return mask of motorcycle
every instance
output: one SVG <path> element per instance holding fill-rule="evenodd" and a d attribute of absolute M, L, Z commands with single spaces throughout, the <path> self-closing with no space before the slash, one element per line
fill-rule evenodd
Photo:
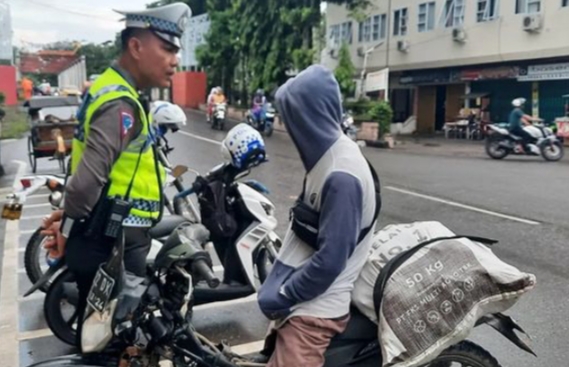
<path fill-rule="evenodd" d="M 354 126 L 354 120 L 350 113 L 348 112 L 347 112 L 343 114 L 341 126 L 342 126 L 342 130 L 351 140 L 355 141 L 357 140 L 357 136 L 358 128 Z"/>
<path fill-rule="evenodd" d="M 252 110 L 249 110 L 246 115 L 246 123 L 253 127 L 262 134 L 270 138 L 274 130 L 274 124 L 276 113 L 275 109 L 271 103 L 266 103 L 262 108 L 261 116 L 258 120 Z"/>
<path fill-rule="evenodd" d="M 196 305 L 243 298 L 254 294 L 265 280 L 276 257 L 282 241 L 274 231 L 277 226 L 274 205 L 263 195 L 270 193 L 265 186 L 253 179 L 238 183 L 237 180 L 249 174 L 251 170 L 239 171 L 230 164 L 226 163 L 217 166 L 204 177 L 198 175 L 190 190 L 179 189 L 180 193 L 174 197 L 174 203 L 183 202 L 192 192 L 198 196 L 202 213 L 215 208 L 219 205 L 219 201 L 210 195 L 208 190 L 209 184 L 221 183 L 227 187 L 226 196 L 220 199 L 229 204 L 228 211 L 234 219 L 237 225 L 231 236 L 220 238 L 211 238 L 217 255 L 222 262 L 223 272 L 223 283 L 215 289 L 202 285 L 196 285 L 194 292 Z M 44 303 L 44 315 L 48 325 L 56 337 L 69 344 L 74 344 L 76 338 L 74 324 L 78 315 L 75 310 L 70 312 L 62 307 L 68 305 L 75 307 L 79 298 L 73 275 L 62 266 L 49 268 L 46 272 L 25 295 L 25 297 L 41 287 L 47 287 L 46 297 Z M 163 218 L 150 232 L 152 244 L 146 263 L 150 266 L 172 232 L 178 225 L 195 223 L 182 216 L 174 215 Z M 211 231 L 215 231 L 215 223 L 205 221 L 202 214 L 201 222 Z M 198 219 L 201 215 L 196 211 L 193 216 Z M 190 204 L 189 211 L 197 210 Z M 204 249 L 208 241 L 201 244 Z M 69 313 L 73 315 L 69 318 L 65 317 Z M 186 167 L 177 170 L 187 171 Z"/>
<path fill-rule="evenodd" d="M 213 108 L 213 120 L 211 124 L 211 128 L 214 129 L 218 129 L 222 131 L 224 128 L 226 116 L 226 103 L 216 103 Z"/>
<path fill-rule="evenodd" d="M 564 152 L 564 147 L 562 141 L 555 135 L 550 127 L 546 127 L 542 124 L 534 124 L 524 127 L 524 130 L 530 134 L 533 138 L 530 152 L 526 152 L 522 145 L 522 138 L 510 133 L 506 126 L 502 124 L 491 124 L 487 126 L 489 132 L 485 144 L 486 153 L 493 159 L 502 159 L 510 154 L 519 155 L 541 155 L 546 161 L 557 161 L 563 158 Z"/>
<path fill-rule="evenodd" d="M 200 239 L 203 229 L 198 225 L 180 225 L 169 237 L 165 245 L 156 256 L 153 269 L 145 279 L 129 276 L 130 282 L 120 282 L 121 274 L 108 265 L 104 270 L 105 281 L 95 281 L 89 297 L 94 300 L 91 314 L 84 324 L 82 338 L 89 354 L 58 357 L 34 364 L 28 367 L 50 367 L 55 366 L 78 367 L 98 367 L 125 366 L 158 367 L 161 362 L 170 361 L 173 366 L 227 367 L 250 366 L 263 366 L 269 358 L 263 355 L 239 355 L 231 351 L 231 347 L 223 342 L 216 344 L 198 333 L 192 326 L 193 308 L 195 304 L 195 286 L 202 280 L 214 287 L 220 282 L 212 271 L 210 255 L 201 248 Z M 377 325 L 353 307 L 349 322 L 344 332 L 335 336 L 326 350 L 324 367 L 354 366 L 359 367 L 382 366 L 382 360 Z M 466 339 L 449 347 L 426 365 L 432 367 L 448 367 L 452 365 L 475 367 L 500 367 L 499 362 L 484 348 Z M 531 354 L 536 354 L 514 333 L 514 329 L 524 331 L 510 318 L 502 314 L 494 314 L 480 318 L 477 325 L 489 324 L 520 348 Z M 120 264 L 122 251 L 114 251 L 108 264 Z M 119 285 L 108 292 L 108 284 Z M 110 339 L 115 341 L 113 345 L 109 345 Z"/>
<path fill-rule="evenodd" d="M 37 175 L 35 176 L 25 176 L 20 179 L 23 191 L 14 193 L 7 196 L 12 205 L 20 204 L 20 213 L 27 197 L 45 185 L 51 192 L 48 199 L 53 210 L 61 209 L 63 205 L 63 194 L 65 186 L 65 177 L 56 175 Z M 24 256 L 25 271 L 31 283 L 35 284 L 43 275 L 48 267 L 40 264 L 45 261 L 47 255 L 43 245 L 47 238 L 41 234 L 42 228 L 38 227 L 26 244 Z M 178 167 L 173 167 L 166 156 L 174 150 L 168 144 L 165 134 L 167 129 L 157 136 L 157 151 L 159 160 L 166 169 L 168 180 L 166 186 L 174 186 L 180 192 L 185 190 L 181 180 L 180 173 L 175 171 L 182 169 Z M 181 220 L 180 216 L 194 223 L 200 221 L 193 203 L 188 197 L 172 201 L 165 195 L 165 207 L 171 215 L 178 215 L 172 219 L 168 217 L 162 219 L 167 223 L 176 223 Z M 169 234 L 162 231 L 151 231 L 152 239 L 157 240 Z M 46 292 L 51 282 L 47 280 L 38 290 Z"/>

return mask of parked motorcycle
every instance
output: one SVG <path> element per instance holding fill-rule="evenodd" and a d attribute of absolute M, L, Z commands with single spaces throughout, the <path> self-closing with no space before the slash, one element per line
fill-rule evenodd
<path fill-rule="evenodd" d="M 35 176 L 25 176 L 20 180 L 24 189 L 22 192 L 15 192 L 7 197 L 13 202 L 18 202 L 23 206 L 27 197 L 45 185 L 51 192 L 49 199 L 53 210 L 61 209 L 63 205 L 63 193 L 65 186 L 65 177 L 54 175 L 37 175 Z M 47 253 L 43 246 L 47 238 L 41 234 L 42 229 L 40 225 L 27 242 L 24 257 L 24 261 L 26 273 L 31 283 L 35 284 L 43 275 L 48 267 L 45 263 Z M 168 144 L 165 133 L 176 130 L 172 126 L 159 129 L 157 136 L 157 146 L 158 158 L 167 171 L 167 187 L 174 186 L 179 193 L 185 190 L 176 167 L 172 166 L 167 157 L 167 155 L 174 150 Z M 180 198 L 176 200 L 171 200 L 164 194 L 165 207 L 171 215 L 181 216 L 194 223 L 200 221 L 193 203 L 189 198 Z M 157 240 L 170 234 L 162 231 L 153 232 L 153 239 Z M 46 281 L 39 289 L 43 292 L 47 291 L 51 281 Z M 176 219 L 164 218 L 165 223 L 172 221 L 176 222 Z"/>
<path fill-rule="evenodd" d="M 212 232 L 216 231 L 216 223 L 207 220 L 208 215 L 223 203 L 230 203 L 227 209 L 236 225 L 232 234 L 224 237 L 219 236 L 210 238 L 223 267 L 223 283 L 213 290 L 204 284 L 197 284 L 194 291 L 196 305 L 243 298 L 255 293 L 267 277 L 271 265 L 276 258 L 281 241 L 274 231 L 277 226 L 274 205 L 262 194 L 269 194 L 268 190 L 260 183 L 254 180 L 239 182 L 237 180 L 249 174 L 250 170 L 244 171 L 237 169 L 231 164 L 226 163 L 217 166 L 205 176 L 199 175 L 189 191 L 180 186 L 181 193 L 175 196 L 174 203 L 188 200 L 188 195 L 194 193 L 198 196 L 200 207 L 202 224 Z M 48 325 L 56 337 L 69 344 L 75 344 L 75 323 L 78 316 L 75 309 L 78 299 L 78 291 L 72 274 L 61 267 L 50 268 L 46 274 L 59 274 L 55 277 L 45 275 L 24 295 L 27 296 L 40 287 L 48 287 L 44 304 L 44 315 Z M 150 266 L 171 233 L 179 225 L 193 223 L 186 218 L 176 214 L 165 218 L 151 230 L 152 244 L 147 260 Z M 227 187 L 225 197 L 219 198 L 212 196 L 209 187 L 213 184 L 221 184 Z M 192 216 L 199 218 L 200 214 L 196 212 Z M 192 204 L 188 210 L 196 210 Z M 201 244 L 204 249 L 208 241 Z"/>
<path fill-rule="evenodd" d="M 219 283 L 211 268 L 211 260 L 198 241 L 204 229 L 197 225 L 181 225 L 169 237 L 165 245 L 156 256 L 153 269 L 145 279 L 130 276 L 130 281 L 126 283 L 119 282 L 119 272 L 106 268 L 105 281 L 95 282 L 89 297 L 97 301 L 91 307 L 90 322 L 84 324 L 82 338 L 89 354 L 83 356 L 75 355 L 53 358 L 28 367 L 50 367 L 54 366 L 81 367 L 140 366 L 157 367 L 162 360 L 171 361 L 174 366 L 228 367 L 249 366 L 263 366 L 267 358 L 237 355 L 223 342 L 216 344 L 200 334 L 191 326 L 196 286 L 202 280 L 214 287 Z M 360 367 L 382 366 L 382 361 L 377 325 L 354 308 L 345 331 L 333 338 L 325 353 L 325 367 L 355 366 Z M 499 362 L 485 349 L 471 341 L 462 341 L 449 347 L 427 365 L 431 367 L 447 367 L 456 365 L 474 367 L 500 367 Z M 534 355 L 532 350 L 520 340 L 513 330 L 522 330 L 512 319 L 502 314 L 481 317 L 477 325 L 488 324 L 504 335 L 517 346 Z M 108 264 L 121 264 L 122 251 L 115 251 Z M 108 284 L 119 285 L 111 291 L 107 292 Z M 108 347 L 111 339 L 115 341 L 112 348 Z M 102 314 L 106 317 L 96 317 Z"/>
<path fill-rule="evenodd" d="M 261 116 L 258 120 L 252 110 L 249 110 L 246 115 L 246 123 L 254 128 L 262 134 L 270 138 L 274 130 L 274 124 L 276 113 L 275 109 L 271 103 L 266 103 L 261 114 Z"/>
<path fill-rule="evenodd" d="M 506 126 L 495 124 L 491 124 L 487 126 L 489 132 L 486 141 L 486 152 L 492 159 L 502 159 L 510 154 L 517 155 L 541 155 L 546 161 L 557 161 L 563 158 L 564 152 L 564 147 L 562 141 L 553 133 L 552 129 L 541 124 L 535 124 L 524 127 L 524 130 L 530 134 L 533 138 L 532 144 L 534 144 L 533 151 L 526 152 L 522 144 L 522 138 L 514 135 L 510 133 Z"/>
<path fill-rule="evenodd" d="M 342 119 L 342 124 L 341 122 L 342 131 L 352 140 L 356 142 L 358 129 L 354 125 L 354 120 L 352 116 L 349 112 L 347 112 L 343 114 Z"/>
<path fill-rule="evenodd" d="M 226 110 L 227 106 L 226 103 L 216 103 L 213 108 L 213 119 L 211 124 L 211 128 L 214 129 L 224 130 L 225 121 L 226 117 Z"/>

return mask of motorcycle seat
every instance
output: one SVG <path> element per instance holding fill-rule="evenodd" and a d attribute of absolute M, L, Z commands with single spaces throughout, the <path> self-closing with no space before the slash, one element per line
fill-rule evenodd
<path fill-rule="evenodd" d="M 188 221 L 185 217 L 177 215 L 163 217 L 161 221 L 154 227 L 149 231 L 150 238 L 157 239 L 162 238 L 170 235 L 174 230 L 177 227 L 181 224 Z"/>
<path fill-rule="evenodd" d="M 378 326 L 355 307 L 351 307 L 350 312 L 351 317 L 344 332 L 335 336 L 332 340 L 332 343 L 336 343 L 357 340 L 372 340 L 378 338 Z"/>
<path fill-rule="evenodd" d="M 522 138 L 516 135 L 512 134 L 510 134 L 511 138 L 514 140 L 518 141 L 523 140 Z"/>

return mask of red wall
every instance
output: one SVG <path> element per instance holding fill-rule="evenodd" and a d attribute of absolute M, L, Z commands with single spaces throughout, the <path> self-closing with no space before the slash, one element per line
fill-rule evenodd
<path fill-rule="evenodd" d="M 173 97 L 173 102 L 179 106 L 197 109 L 199 105 L 206 102 L 207 94 L 207 83 L 206 74 L 202 72 L 179 72 L 174 75 L 172 83 Z"/>
<path fill-rule="evenodd" d="M 17 95 L 16 72 L 16 68 L 12 66 L 0 66 L 0 92 L 4 93 L 5 97 L 6 97 L 5 104 L 9 106 L 17 104 Z"/>

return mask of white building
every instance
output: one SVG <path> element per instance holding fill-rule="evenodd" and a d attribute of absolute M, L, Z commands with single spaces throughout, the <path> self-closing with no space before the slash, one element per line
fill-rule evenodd
<path fill-rule="evenodd" d="M 360 73 L 367 50 L 367 72 L 389 68 L 389 96 L 395 111 L 395 119 L 401 121 L 412 115 L 417 116 L 418 130 L 424 132 L 440 130 L 446 121 L 452 121 L 464 105 L 487 107 L 491 121 L 506 120 L 512 98 L 523 97 L 532 102 L 532 113 L 549 120 L 565 113 L 561 96 L 569 93 L 569 0 L 374 0 L 373 8 L 367 10 L 366 19 L 361 22 L 351 19 L 345 7 L 329 4 L 326 11 L 328 46 L 322 54 L 321 62 L 332 69 L 336 66 L 338 50 L 342 42 L 348 42 L 353 62 Z"/>
<path fill-rule="evenodd" d="M 197 46 L 205 44 L 205 34 L 209 31 L 210 21 L 208 14 L 207 13 L 191 17 L 182 38 L 181 61 L 181 66 L 187 70 L 198 68 L 198 63 L 195 52 Z"/>
<path fill-rule="evenodd" d="M 0 60 L 7 60 L 11 62 L 13 61 L 13 53 L 12 40 L 13 32 L 12 28 L 11 19 L 10 7 L 8 3 L 4 0 L 0 0 Z"/>

